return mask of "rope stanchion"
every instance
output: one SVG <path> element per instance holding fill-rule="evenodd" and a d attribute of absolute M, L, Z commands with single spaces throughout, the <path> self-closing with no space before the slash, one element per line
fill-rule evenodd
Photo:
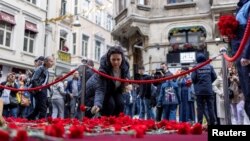
<path fill-rule="evenodd" d="M 32 91 L 41 89 L 46 88 L 59 82 L 65 79 L 71 75 L 77 70 L 79 70 L 77 69 L 79 68 L 75 69 L 70 72 L 61 78 L 53 82 L 46 85 L 36 87 L 32 88 L 27 88 L 19 89 L 11 87 L 7 87 L 2 85 L 0 85 L 0 88 L 5 89 L 7 89 L 13 91 Z"/>
<path fill-rule="evenodd" d="M 216 56 L 210 59 L 209 59 L 206 61 L 191 69 L 187 71 L 184 71 L 179 74 L 166 77 L 150 80 L 131 80 L 118 78 L 108 75 L 105 73 L 99 71 L 90 66 L 87 66 L 90 68 L 96 73 L 104 77 L 112 80 L 119 81 L 125 83 L 141 83 L 139 84 L 148 83 L 153 83 L 160 82 L 168 80 L 174 79 L 179 77 L 190 73 L 208 64 L 219 56 L 222 54 L 220 54 Z"/>
<path fill-rule="evenodd" d="M 250 33 L 250 20 L 249 18 L 247 25 L 243 38 L 240 44 L 239 48 L 236 53 L 233 57 L 229 57 L 225 52 L 223 55 L 224 57 L 227 61 L 232 62 L 236 60 L 238 58 L 239 58 L 243 51 L 245 46 L 249 39 Z"/>

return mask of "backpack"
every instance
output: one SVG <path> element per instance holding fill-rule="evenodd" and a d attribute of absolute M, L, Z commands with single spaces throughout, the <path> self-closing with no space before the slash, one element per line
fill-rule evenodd
<path fill-rule="evenodd" d="M 165 87 L 164 92 L 164 100 L 165 102 L 164 103 L 168 105 L 173 104 L 178 104 L 178 98 L 176 93 L 173 87 Z"/>

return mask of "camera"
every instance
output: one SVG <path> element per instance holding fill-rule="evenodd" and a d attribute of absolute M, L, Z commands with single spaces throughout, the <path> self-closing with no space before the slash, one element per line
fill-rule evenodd
<path fill-rule="evenodd" d="M 155 78 L 159 78 L 163 77 L 164 71 L 163 69 L 159 68 L 155 70 L 155 75 L 154 73 Z"/>

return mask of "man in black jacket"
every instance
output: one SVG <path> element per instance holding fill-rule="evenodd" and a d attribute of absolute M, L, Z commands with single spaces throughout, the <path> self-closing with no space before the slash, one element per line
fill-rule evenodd
<path fill-rule="evenodd" d="M 215 113 L 214 100 L 214 94 L 212 88 L 212 83 L 215 81 L 217 77 L 213 67 L 209 64 L 208 64 L 199 69 L 194 71 L 191 75 L 192 81 L 194 85 L 194 88 L 197 99 L 198 120 L 198 122 L 202 124 L 204 111 L 205 111 L 207 105 L 209 116 L 209 117 L 207 120 L 208 124 L 212 125 L 217 124 Z M 197 56 L 196 60 L 198 64 L 199 64 L 206 61 L 206 57 L 202 53 L 198 53 Z"/>

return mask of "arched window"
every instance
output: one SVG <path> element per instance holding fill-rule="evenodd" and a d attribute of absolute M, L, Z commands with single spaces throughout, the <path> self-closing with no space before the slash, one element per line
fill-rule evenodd
<path fill-rule="evenodd" d="M 205 44 L 204 41 L 206 37 L 206 31 L 204 27 L 200 26 L 192 26 L 188 27 L 177 27 L 170 30 L 169 35 L 169 41 L 171 45 L 174 50 L 179 49 L 199 49 L 205 48 Z"/>

